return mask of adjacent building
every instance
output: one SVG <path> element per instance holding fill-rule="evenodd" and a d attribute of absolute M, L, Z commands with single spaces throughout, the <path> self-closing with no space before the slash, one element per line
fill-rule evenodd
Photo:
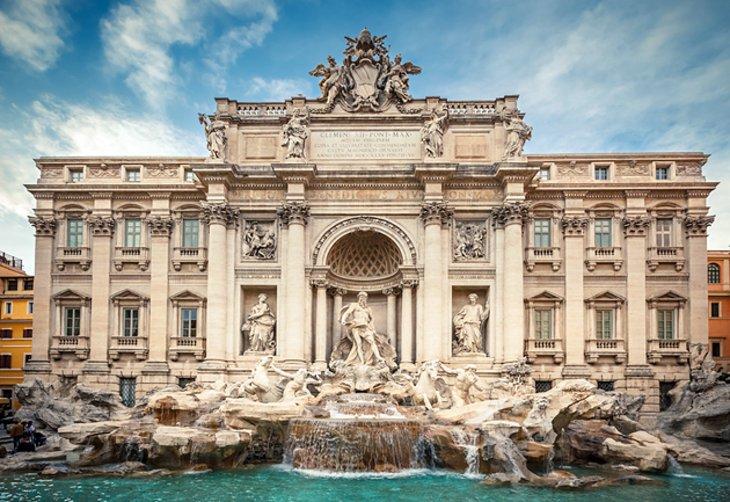
<path fill-rule="evenodd" d="M 14 386 L 22 382 L 24 377 L 23 372 L 23 365 L 30 360 L 31 354 L 33 330 L 32 326 L 34 305 L 33 298 L 34 278 L 26 274 L 23 270 L 22 260 L 6 253 L 0 252 L 0 389 L 1 397 L 10 401 L 15 408 L 18 404 L 14 397 Z"/>
<path fill-rule="evenodd" d="M 709 338 L 712 356 L 716 362 L 726 372 L 730 372 L 730 250 L 714 251 L 710 250 L 708 254 L 707 277 L 708 282 Z"/>
<path fill-rule="evenodd" d="M 532 133 L 514 95 L 487 100 L 414 99 L 409 94 L 408 79 L 421 69 L 388 54 L 380 39 L 364 31 L 346 49 L 343 64 L 331 59 L 311 72 L 320 77 L 321 98 L 255 103 L 217 97 L 213 114 L 201 116 L 210 157 L 46 157 L 38 159 L 39 181 L 27 187 L 37 202 L 32 222 L 36 232 L 36 319 L 32 361 L 26 367 L 32 378 L 77 381 L 119 390 L 126 401 L 155 386 L 197 380 L 242 380 L 263 354 L 273 353 L 281 366 L 324 368 L 341 333 L 340 312 L 361 291 L 367 292 L 376 330 L 388 336 L 404 369 L 434 358 L 456 367 L 474 364 L 483 379 L 498 378 L 506 363 L 527 359 L 539 390 L 565 378 L 589 378 L 603 387 L 647 396 L 644 413 L 656 413 L 676 383 L 687 379 L 691 344 L 708 345 L 707 230 L 712 221 L 706 199 L 717 183 L 706 181 L 702 169 L 708 155 L 696 152 L 523 154 L 523 146 Z"/>

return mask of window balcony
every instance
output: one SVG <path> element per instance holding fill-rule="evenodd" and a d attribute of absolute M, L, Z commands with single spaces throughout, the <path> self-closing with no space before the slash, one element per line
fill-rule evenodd
<path fill-rule="evenodd" d="M 527 247 L 525 251 L 525 263 L 528 271 L 532 272 L 536 264 L 541 263 L 546 263 L 551 265 L 553 271 L 559 271 L 561 264 L 561 257 L 560 248 L 556 247 Z"/>
<path fill-rule="evenodd" d="M 677 272 L 683 270 L 685 263 L 685 259 L 682 247 L 652 247 L 648 249 L 648 254 L 647 263 L 649 268 L 652 272 L 656 270 L 660 264 L 670 263 L 674 265 Z"/>
<path fill-rule="evenodd" d="M 178 360 L 179 356 L 183 354 L 193 355 L 197 361 L 202 361 L 205 357 L 205 338 L 201 337 L 171 337 L 169 351 L 170 359 L 174 361 Z"/>
<path fill-rule="evenodd" d="M 588 339 L 585 343 L 585 353 L 586 361 L 590 364 L 597 363 L 600 357 L 614 357 L 616 362 L 620 364 L 626 361 L 626 352 L 624 340 L 620 339 Z"/>
<path fill-rule="evenodd" d="M 532 363 L 539 357 L 552 357 L 555 363 L 558 364 L 562 363 L 564 356 L 563 344 L 561 339 L 527 339 L 525 342 L 525 352 L 528 362 Z"/>
<path fill-rule="evenodd" d="M 175 247 L 173 250 L 172 262 L 174 270 L 179 271 L 182 269 L 182 264 L 187 263 L 192 263 L 196 265 L 201 272 L 206 270 L 207 264 L 207 248 L 199 247 Z"/>
<path fill-rule="evenodd" d="M 137 360 L 143 360 L 147 359 L 148 353 L 148 349 L 147 338 L 143 336 L 115 336 L 111 338 L 111 344 L 109 350 L 109 357 L 114 360 L 118 360 L 122 354 L 131 354 L 135 356 Z"/>
<path fill-rule="evenodd" d="M 50 351 L 50 356 L 55 360 L 59 360 L 64 353 L 75 355 L 78 359 L 83 360 L 87 359 L 89 355 L 89 341 L 88 337 L 82 336 L 53 336 Z"/>
<path fill-rule="evenodd" d="M 58 247 L 56 254 L 56 266 L 59 271 L 63 271 L 67 264 L 79 264 L 81 269 L 86 272 L 89 268 L 91 263 L 90 252 L 90 248 L 86 247 Z"/>
<path fill-rule="evenodd" d="M 622 247 L 590 247 L 586 249 L 586 266 L 589 271 L 594 271 L 598 264 L 605 263 L 612 264 L 614 271 L 618 272 L 621 268 L 623 263 Z"/>
<path fill-rule="evenodd" d="M 120 271 L 124 269 L 124 264 L 129 263 L 138 265 L 141 271 L 146 271 L 149 266 L 149 249 L 146 247 L 124 247 L 116 246 L 113 260 L 116 271 Z"/>
<path fill-rule="evenodd" d="M 682 339 L 650 339 L 648 342 L 648 357 L 649 363 L 654 364 L 660 363 L 663 358 L 676 358 L 679 364 L 683 364 L 687 363 L 689 356 L 688 345 L 686 340 Z"/>

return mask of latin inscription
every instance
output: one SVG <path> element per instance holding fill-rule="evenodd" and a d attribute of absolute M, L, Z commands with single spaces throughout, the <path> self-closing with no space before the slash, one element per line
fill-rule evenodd
<path fill-rule="evenodd" d="M 421 158 L 421 150 L 420 133 L 416 130 L 399 130 L 359 131 L 350 130 L 346 131 L 313 131 L 311 138 L 311 158 L 315 160 L 408 160 Z"/>

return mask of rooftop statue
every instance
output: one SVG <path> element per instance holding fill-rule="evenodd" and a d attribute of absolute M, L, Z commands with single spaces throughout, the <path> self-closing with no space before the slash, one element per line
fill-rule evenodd
<path fill-rule="evenodd" d="M 215 160 L 219 160 L 226 161 L 226 156 L 227 139 L 226 132 L 226 123 L 215 117 L 211 120 L 206 114 L 198 114 L 199 122 L 204 128 L 204 132 L 206 136 L 206 145 L 210 155 L 210 159 Z"/>
<path fill-rule="evenodd" d="M 306 140 L 309 136 L 308 123 L 309 125 L 309 117 L 306 109 L 295 109 L 292 113 L 291 117 L 287 123 L 282 127 L 283 139 L 281 145 L 286 147 L 285 159 L 305 159 L 305 144 Z"/>

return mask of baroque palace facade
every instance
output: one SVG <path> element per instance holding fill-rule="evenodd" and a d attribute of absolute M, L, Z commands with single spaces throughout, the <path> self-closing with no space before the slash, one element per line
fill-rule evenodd
<path fill-rule="evenodd" d="M 716 184 L 705 180 L 702 170 L 708 155 L 697 153 L 522 154 L 532 132 L 512 95 L 488 101 L 451 101 L 440 97 L 411 98 L 408 87 L 409 76 L 421 73 L 417 65 L 389 55 L 382 39 L 365 31 L 348 40 L 342 64 L 330 58 L 310 73 L 320 78 L 321 98 L 296 97 L 281 103 L 246 103 L 218 97 L 214 114 L 200 116 L 211 156 L 204 158 L 41 158 L 36 161 L 41 177 L 28 188 L 35 197 L 36 262 L 35 319 L 32 359 L 25 367 L 30 378 L 73 380 L 120 390 L 127 400 L 155 386 L 199 380 L 242 380 L 264 354 L 274 354 L 280 367 L 325 369 L 342 331 L 342 309 L 365 291 L 376 331 L 389 339 L 403 369 L 434 358 L 459 368 L 473 364 L 482 378 L 498 377 L 504 364 L 526 358 L 538 387 L 546 388 L 555 380 L 580 377 L 594 380 L 602 387 L 647 395 L 644 412 L 657 412 L 661 398 L 676 382 L 688 379 L 691 350 L 707 348 L 708 332 L 706 232 L 712 221 L 705 200 Z"/>

